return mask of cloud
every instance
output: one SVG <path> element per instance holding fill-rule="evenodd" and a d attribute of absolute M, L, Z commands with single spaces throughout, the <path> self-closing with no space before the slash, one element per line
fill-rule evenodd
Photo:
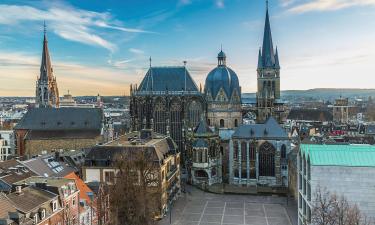
<path fill-rule="evenodd" d="M 225 6 L 224 0 L 215 0 L 215 4 L 217 8 L 224 8 Z"/>
<path fill-rule="evenodd" d="M 186 5 L 188 5 L 192 3 L 192 1 L 190 0 L 179 0 L 178 3 L 179 6 Z"/>
<path fill-rule="evenodd" d="M 303 13 L 313 11 L 333 11 L 351 7 L 358 6 L 375 6 L 375 0 L 311 0 L 306 3 L 304 3 L 294 6 L 288 10 L 289 12 L 296 13 Z"/>
<path fill-rule="evenodd" d="M 286 7 L 294 3 L 296 0 L 279 0 L 280 3 L 282 7 Z"/>
<path fill-rule="evenodd" d="M 135 83 L 139 81 L 139 76 L 135 76 L 134 74 L 140 75 L 145 73 L 143 70 L 132 71 L 124 70 L 118 70 L 126 67 L 124 66 L 132 60 L 122 60 L 114 62 L 118 67 L 111 68 L 95 66 L 89 66 L 67 61 L 53 61 L 54 74 L 56 77 L 59 89 L 61 95 L 69 90 L 75 95 L 95 95 L 98 93 L 105 95 L 115 95 L 128 94 L 129 83 Z M 0 96 L 34 96 L 35 92 L 35 84 L 36 80 L 39 75 L 40 60 L 39 56 L 23 52 L 6 52 L 0 51 L 0 74 L 4 75 L 0 77 L 0 83 L 5 85 L 0 90 Z"/>
<path fill-rule="evenodd" d="M 138 55 L 143 55 L 144 53 L 144 51 L 140 49 L 132 48 L 129 49 L 130 52 L 135 54 Z"/>
<path fill-rule="evenodd" d="M 39 9 L 31 6 L 23 5 L 12 5 L 0 4 L 0 24 L 9 25 L 20 25 L 27 22 L 34 21 L 46 21 L 49 30 L 52 29 L 56 34 L 65 39 L 89 45 L 102 47 L 112 52 L 118 48 L 112 42 L 97 34 L 104 29 L 117 30 L 130 33 L 153 33 L 142 29 L 130 28 L 117 25 L 121 22 L 114 19 L 110 13 L 106 12 L 97 12 L 78 9 L 68 5 L 50 5 L 45 9 Z"/>

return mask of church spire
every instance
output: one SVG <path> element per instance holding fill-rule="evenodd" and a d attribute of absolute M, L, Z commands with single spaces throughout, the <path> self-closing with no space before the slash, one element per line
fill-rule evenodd
<path fill-rule="evenodd" d="M 46 32 L 46 25 L 44 21 L 44 31 L 43 48 L 41 65 L 40 70 L 40 79 L 47 82 L 52 79 L 53 79 L 53 71 L 50 57 L 48 47 L 48 42 Z"/>
<path fill-rule="evenodd" d="M 269 18 L 268 4 L 268 0 L 266 2 L 266 16 L 265 23 L 263 40 L 262 51 L 262 65 L 265 67 L 273 67 L 275 64 L 275 56 L 273 47 L 272 36 Z"/>

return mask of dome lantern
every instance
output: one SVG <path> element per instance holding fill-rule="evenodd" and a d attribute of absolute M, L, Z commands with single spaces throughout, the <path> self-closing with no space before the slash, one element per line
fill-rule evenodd
<path fill-rule="evenodd" d="M 221 50 L 218 55 L 217 60 L 218 58 L 218 66 L 226 66 L 226 57 L 225 53 Z"/>

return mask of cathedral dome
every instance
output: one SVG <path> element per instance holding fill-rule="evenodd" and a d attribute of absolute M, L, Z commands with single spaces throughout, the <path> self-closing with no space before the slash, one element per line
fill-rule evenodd
<path fill-rule="evenodd" d="M 205 84 L 205 94 L 208 94 L 212 96 L 212 99 L 216 99 L 216 97 L 221 88 L 222 89 L 223 89 L 228 99 L 230 99 L 235 89 L 239 95 L 240 90 L 238 78 L 236 74 L 233 70 L 226 66 L 226 57 L 225 52 L 221 51 L 218 55 L 218 66 L 210 72 L 207 76 Z"/>

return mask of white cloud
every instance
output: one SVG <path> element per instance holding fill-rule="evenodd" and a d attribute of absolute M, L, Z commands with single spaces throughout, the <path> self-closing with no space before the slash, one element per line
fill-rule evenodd
<path fill-rule="evenodd" d="M 140 49 L 132 48 L 129 49 L 130 52 L 135 54 L 138 55 L 143 55 L 144 53 L 144 51 Z"/>
<path fill-rule="evenodd" d="M 296 0 L 279 0 L 280 3 L 282 7 L 286 7 L 294 3 Z"/>
<path fill-rule="evenodd" d="M 309 0 L 311 1 L 294 6 L 288 10 L 289 12 L 298 13 L 303 13 L 313 11 L 333 11 L 355 6 L 375 6 L 375 0 Z"/>
<path fill-rule="evenodd" d="M 225 6 L 224 0 L 215 0 L 215 3 L 216 7 L 220 8 L 224 8 Z"/>
<path fill-rule="evenodd" d="M 21 5 L 10 5 L 2 4 L 0 7 L 0 24 L 10 25 L 21 24 L 24 22 L 33 21 L 46 21 L 48 28 L 53 30 L 56 34 L 65 39 L 90 45 L 103 47 L 113 52 L 117 48 L 115 44 L 98 34 L 98 29 L 105 29 L 118 30 L 131 33 L 146 33 L 149 32 L 141 29 L 129 28 L 118 25 L 119 21 L 114 20 L 110 14 L 106 12 L 103 13 L 78 9 L 67 5 L 51 5 L 45 9 L 39 9 L 31 6 Z"/>

